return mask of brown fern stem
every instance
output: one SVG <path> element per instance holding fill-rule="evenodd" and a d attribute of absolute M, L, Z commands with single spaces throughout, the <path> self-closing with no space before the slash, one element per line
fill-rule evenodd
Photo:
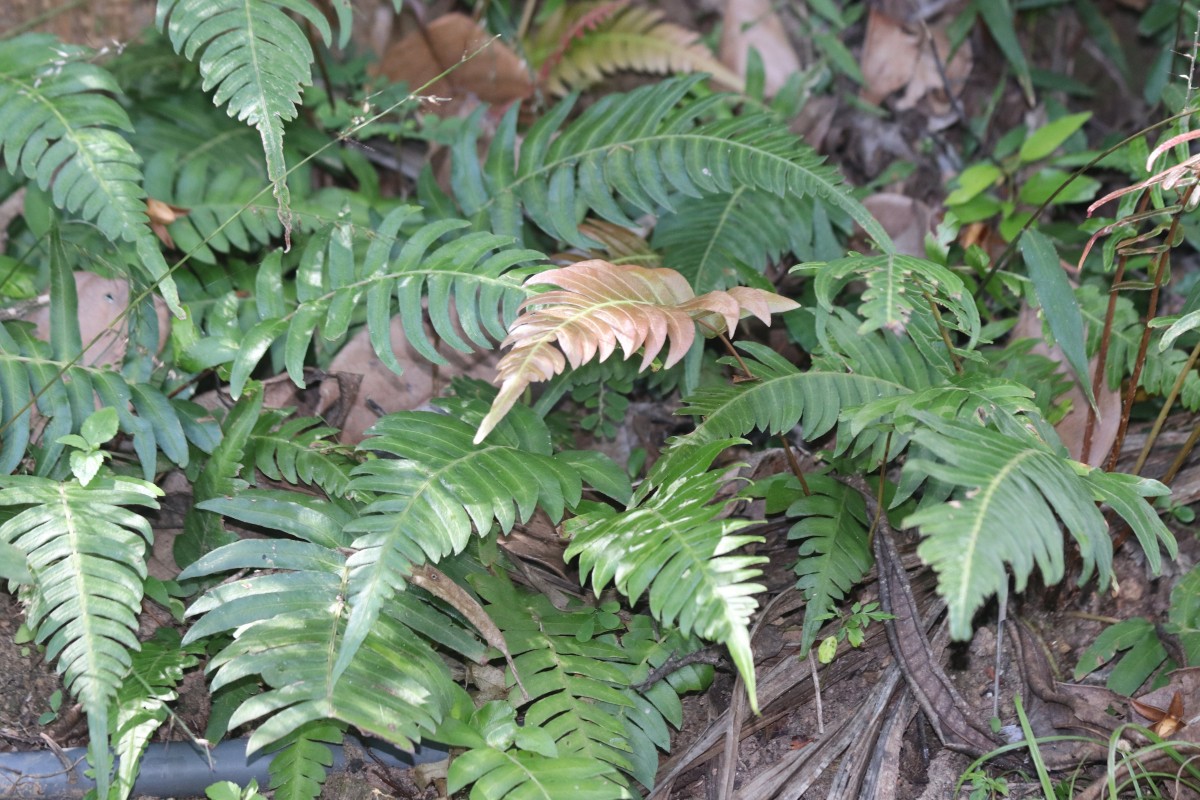
<path fill-rule="evenodd" d="M 1191 433 L 1165 475 L 1159 481 L 1169 486 L 1182 468 L 1193 450 L 1200 439 L 1200 423 L 1192 429 Z"/>
<path fill-rule="evenodd" d="M 791 471 L 798 481 L 805 496 L 811 496 L 811 491 L 804 476 L 803 471 L 796 456 L 789 440 L 786 435 L 781 435 L 780 438 L 787 462 Z"/>
<path fill-rule="evenodd" d="M 734 380 L 753 381 L 758 379 L 748 367 L 727 336 L 723 333 L 718 333 L 717 336 L 729 354 L 736 360 L 743 375 L 740 379 Z M 698 321 L 701 326 L 713 331 L 717 330 L 706 323 Z"/>
<path fill-rule="evenodd" d="M 1118 291 L 1114 288 L 1110 290 L 1103 330 L 1097 355 L 1097 362 L 1092 379 L 1092 395 L 1097 398 L 1101 391 L 1111 339 Z M 1082 462 L 1089 464 L 1095 425 L 1097 419 L 1095 406 L 1089 404 L 1085 424 L 1081 457 Z M 1127 254 L 1120 254 L 1112 283 L 1113 287 L 1119 286 L 1124 277 L 1128 258 Z M 1149 204 L 1150 192 L 1146 192 L 1140 200 L 1136 214 L 1139 215 L 1145 212 Z"/>
<path fill-rule="evenodd" d="M 1114 470 L 1122 448 L 1132 410 L 1133 403 L 1148 349 L 1151 332 L 1148 322 L 1156 317 L 1158 300 L 1162 282 L 1170 256 L 1170 251 L 1178 231 L 1180 214 L 1176 213 L 1173 217 L 1165 238 L 1165 244 L 1158 256 L 1153 285 L 1150 295 L 1147 311 L 1146 320 L 1133 370 L 1123 403 L 1122 414 L 1117 436 L 1106 467 L 1107 472 Z M 1181 209 L 1186 207 L 1197 185 L 1193 184 L 1187 188 L 1179 204 Z"/>
<path fill-rule="evenodd" d="M 963 375 L 963 370 L 961 359 L 955 351 L 953 343 L 948 329 L 944 323 L 940 312 L 935 301 L 928 291 L 923 291 L 923 294 L 929 305 L 933 314 L 935 322 L 955 369 L 956 375 Z"/>

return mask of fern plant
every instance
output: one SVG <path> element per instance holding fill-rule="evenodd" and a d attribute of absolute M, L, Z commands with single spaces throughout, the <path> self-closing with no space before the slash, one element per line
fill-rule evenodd
<path fill-rule="evenodd" d="M 607 75 L 620 70 L 633 70 L 660 74 L 706 72 L 727 88 L 741 89 L 742 80 L 721 63 L 699 40 L 698 34 L 683 27 L 663 20 L 663 12 L 654 9 L 630 6 L 628 2 L 602 2 L 564 4 L 559 6 L 525 43 L 526 50 L 539 74 L 539 81 L 550 92 L 560 95 L 570 90 L 584 90 Z"/>
<path fill-rule="evenodd" d="M 49 35 L 27 34 L 5 43 L 0 52 L 0 146 L 8 172 L 23 174 L 52 195 L 54 205 L 94 223 L 111 241 L 131 243 L 136 250 L 127 256 L 129 265 L 137 265 L 155 282 L 173 312 L 182 315 L 178 295 L 157 242 L 148 224 L 141 181 L 141 160 L 119 132 L 131 128 L 127 115 L 111 95 L 120 91 L 108 71 L 86 61 L 88 50 L 63 45 Z"/>
<path fill-rule="evenodd" d="M 156 11 L 156 25 L 166 33 L 175 49 L 191 60 L 197 58 L 205 92 L 215 89 L 214 103 L 227 106 L 229 114 L 256 128 L 261 137 L 268 173 L 278 205 L 278 217 L 286 236 L 290 236 L 290 197 L 283 143 L 285 122 L 296 117 L 303 87 L 311 82 L 312 48 L 302 28 L 287 12 L 298 14 L 318 32 L 327 45 L 333 37 L 327 18 L 305 0 L 254 0 L 250 3 L 201 0 L 159 0 Z M 337 4 L 346 22 L 346 4 Z M 342 45 L 349 32 L 343 24 Z"/>
<path fill-rule="evenodd" d="M 27 622 L 62 675 L 68 691 L 76 696 L 88 716 L 89 753 L 99 792 L 107 796 L 112 770 L 112 757 L 108 747 L 110 706 L 116 703 L 117 737 L 122 749 L 136 761 L 138 733 L 129 730 L 129 698 L 118 698 L 139 645 L 135 635 L 146 575 L 145 547 L 154 538 L 148 521 L 131 508 L 156 508 L 161 490 L 147 481 L 116 476 L 104 467 L 100 447 L 117 433 L 117 415 L 110 407 L 93 415 L 82 425 L 81 434 L 64 437 L 73 448 L 71 481 L 59 481 L 31 475 L 0 476 L 0 507 L 18 510 L 0 526 L 0 541 L 5 542 L 6 573 L 27 575 Z M 125 794 L 132 786 L 128 773 L 117 778 Z"/>
<path fill-rule="evenodd" d="M 554 238 L 585 249 L 596 244 L 579 231 L 581 209 L 622 227 L 635 227 L 630 214 L 672 211 L 678 199 L 730 194 L 742 187 L 765 191 L 778 198 L 810 197 L 861 225 L 881 248 L 892 251 L 891 238 L 865 209 L 844 190 L 840 177 L 769 112 L 712 120 L 708 118 L 730 101 L 723 95 L 683 102 L 701 78 L 689 75 L 602 99 L 561 129 L 575 102 L 568 98 L 537 121 L 525 135 L 519 161 L 514 152 L 517 117 L 515 108 L 504 116 L 482 168 L 477 161 L 476 128 L 466 125 L 454 146 L 451 179 L 454 204 L 478 226 L 525 241 L 524 217 Z M 428 208 L 446 207 L 448 200 L 427 180 L 422 200 Z"/>
<path fill-rule="evenodd" d="M 786 491 L 798 584 L 807 601 L 803 647 L 871 568 L 867 503 L 836 477 L 879 471 L 893 520 L 917 530 L 960 638 L 983 600 L 1039 570 L 1049 583 L 1064 577 L 1062 522 L 1091 574 L 1109 581 L 1112 555 L 1100 502 L 1129 523 L 1155 569 L 1175 544 L 1146 501 L 1163 487 L 1070 462 L 1049 423 L 1064 384 L 1039 357 L 991 342 L 999 327 L 962 264 L 901 255 L 840 178 L 771 111 L 747 111 L 739 97 L 701 92 L 701 76 L 678 77 L 598 100 L 576 116 L 573 95 L 526 128 L 517 107 L 505 112 L 480 159 L 485 110 L 423 135 L 452 143 L 446 187 L 427 169 L 415 185 L 416 205 L 383 198 L 369 160 L 334 148 L 346 132 L 318 127 L 343 111 L 298 118 L 314 55 L 304 25 L 329 45 L 334 29 L 309 0 L 159 0 L 157 23 L 191 69 L 158 86 L 119 62 L 110 70 L 40 35 L 0 42 L 0 149 L 14 181 L 27 184 L 27 214 L 13 237 L 50 289 L 50 341 L 19 321 L 0 322 L 0 474 L 0 549 L 0 573 L 24 585 L 31 624 L 88 712 L 93 763 L 107 793 L 109 736 L 123 757 L 113 786 L 127 792 L 139 753 L 184 671 L 205 651 L 214 691 L 236 709 L 221 728 L 252 726 L 250 748 L 279 751 L 271 773 L 276 796 L 309 800 L 319 793 L 333 745 L 352 727 L 408 747 L 426 738 L 459 748 L 448 770 L 449 789 L 481 797 L 632 797 L 648 787 L 682 717 L 678 693 L 705 688 L 711 670 L 688 666 L 647 687 L 648 673 L 707 641 L 724 646 L 756 703 L 749 625 L 758 605 L 760 556 L 718 458 L 745 435 L 783 436 L 823 448 L 830 470 Z M 336 443 L 332 425 L 266 407 L 262 377 L 283 370 L 297 385 L 362 330 L 383 367 L 403 370 L 390 336 L 395 314 L 418 359 L 442 366 L 444 345 L 466 353 L 503 344 L 496 391 L 462 383 L 433 410 L 383 415 L 357 450 Z M 654 368 L 647 380 L 665 393 L 681 387 L 694 430 L 670 442 L 636 491 L 625 468 L 597 452 L 570 450 L 555 400 L 591 379 L 623 384 Z M 135 639 L 150 527 L 133 509 L 153 507 L 155 476 L 169 465 L 187 470 L 194 502 L 174 547 L 183 586 L 194 592 L 182 641 Z M 119 367 L 85 367 L 72 270 L 128 273 L 138 293 L 152 284 L 185 319 L 160 332 L 142 301 L 129 312 L 130 353 Z M 665 40 L 657 13 L 612 2 L 546 33 L 563 84 L 575 84 L 615 63 L 660 68 L 660 59 L 627 57 L 614 37 Z M 560 527 L 584 599 L 551 598 L 514 584 L 515 569 L 498 542 L 538 513 Z M 742 318 L 787 312 L 788 333 L 810 356 L 800 364 L 753 340 L 719 362 L 706 355 L 703 338 L 731 336 Z M 1108 380 L 1119 383 L 1136 359 L 1130 307 L 1120 301 Z M 1163 389 L 1179 372 L 1182 351 L 1170 348 L 1142 373 L 1142 385 Z M 774 265 L 791 255 L 807 262 L 788 279 L 809 307 L 773 293 Z M 840 236 L 858 223 L 882 252 L 844 256 Z M 145 195 L 178 208 L 158 239 L 145 217 Z M 1077 293 L 1084 321 L 1102 320 L 1101 296 L 1085 286 Z M 704 65 L 698 49 L 673 41 L 671 69 Z M 1001 271 L 997 297 L 1025 292 L 1029 278 Z M 192 402 L 198 386 L 218 388 L 212 412 Z M 1019 525 L 997 511 L 1000 504 L 1030 509 Z M 344 44 L 351 4 L 333 3 Z M 311 188 L 351 176 L 361 189 Z M 629 364 L 587 369 L 620 350 Z M 185 256 L 171 272 L 162 251 L 173 246 Z M 195 103 L 197 79 L 214 102 Z"/>

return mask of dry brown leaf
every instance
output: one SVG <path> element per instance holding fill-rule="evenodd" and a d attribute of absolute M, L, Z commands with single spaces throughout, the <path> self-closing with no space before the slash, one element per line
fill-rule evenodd
<path fill-rule="evenodd" d="M 550 50 L 539 70 L 539 79 L 550 93 L 561 94 L 586 88 L 602 80 L 606 74 L 622 70 L 633 70 L 658 74 L 708 72 L 721 85 L 737 90 L 742 89 L 742 79 L 718 60 L 700 40 L 698 32 L 663 20 L 663 12 L 652 8 L 629 6 L 628 2 L 602 2 L 600 3 L 563 5 L 544 25 L 542 30 L 531 44 L 535 52 Z"/>
<path fill-rule="evenodd" d="M 604 361 L 620 346 L 626 359 L 641 349 L 643 371 L 667 345 L 664 367 L 670 367 L 682 359 L 694 342 L 697 324 L 710 336 L 735 330 L 739 318 L 754 315 L 769 325 L 771 314 L 794 309 L 799 304 L 774 293 L 743 287 L 696 296 L 685 278 L 675 270 L 634 265 L 617 265 L 597 259 L 543 272 L 528 279 L 524 285 L 553 285 L 560 288 L 534 296 L 523 304 L 524 313 L 512 325 L 502 346 L 512 347 L 497 366 L 497 381 L 502 385 L 474 440 L 480 443 L 512 406 L 530 383 L 548 380 L 563 370 L 568 362 L 574 369 L 593 359 Z"/>
<path fill-rule="evenodd" d="M 107 365 L 119 365 L 123 362 L 128 343 L 123 315 L 129 303 L 129 283 L 123 279 L 110 279 L 86 272 L 75 272 L 75 277 L 81 338 L 83 345 L 88 348 L 80 362 L 86 366 Z M 23 318 L 35 324 L 38 338 L 49 340 L 49 305 L 43 305 Z M 170 331 L 170 316 L 163 302 L 155 295 L 154 304 L 159 328 L 159 351 L 164 346 Z"/>
<path fill-rule="evenodd" d="M 750 48 L 756 49 L 762 58 L 765 72 L 765 92 L 768 97 L 774 95 L 786 82 L 791 75 L 801 71 L 802 66 L 779 17 L 775 12 L 773 0 L 725 0 L 723 13 L 722 34 L 718 50 L 720 61 L 744 78 Z"/>
<path fill-rule="evenodd" d="M 859 96 L 875 105 L 902 88 L 905 93 L 894 103 L 897 110 L 911 109 L 929 94 L 936 113 L 944 113 L 949 107 L 950 98 L 946 94 L 947 83 L 955 96 L 961 93 L 973 64 L 969 43 L 964 42 L 949 61 L 950 43 L 943 27 L 918 25 L 910 30 L 893 18 L 874 8 L 869 11 L 861 64 L 865 84 Z M 933 46 L 928 41 L 932 34 Z"/>
<path fill-rule="evenodd" d="M 928 205 L 920 201 L 901 194 L 882 192 L 866 197 L 862 203 L 893 239 L 897 252 L 917 257 L 925 257 L 925 235 L 933 232 L 933 211 Z"/>
<path fill-rule="evenodd" d="M 378 421 L 380 414 L 417 408 L 428 402 L 457 374 L 483 379 L 490 379 L 499 356 L 492 351 L 464 354 L 450 348 L 444 348 L 443 355 L 452 363 L 436 370 L 407 343 L 399 317 L 394 317 L 390 327 L 391 345 L 405 372 L 399 376 L 379 361 L 365 329 L 350 339 L 334 358 L 329 367 L 329 373 L 349 373 L 363 376 L 355 398 L 347 412 L 339 439 L 346 444 L 356 444 L 363 439 L 364 432 Z M 320 399 L 316 412 L 322 414 L 337 403 L 343 402 L 338 381 L 323 381 L 319 387 Z"/>
<path fill-rule="evenodd" d="M 614 263 L 630 262 L 656 266 L 662 258 L 654 252 L 644 236 L 623 226 L 599 219 L 588 219 L 579 226 L 580 233 L 600 243 L 603 247 L 603 252 L 591 251 L 589 256 L 582 256 L 572 253 L 557 253 L 550 259 L 557 263 L 571 263 L 605 256 Z"/>
<path fill-rule="evenodd" d="M 409 34 L 389 46 L 375 72 L 395 82 L 405 81 L 414 92 L 432 80 L 436 82 L 421 91 L 423 95 L 450 99 L 449 103 L 438 105 L 434 109 L 440 116 L 450 116 L 458 112 L 463 103 L 475 101 L 501 106 L 531 96 L 533 86 L 527 65 L 507 46 L 490 35 L 468 16 L 452 12 L 436 19 L 423 29 Z M 441 80 L 436 78 L 450 67 L 455 68 Z"/>
<path fill-rule="evenodd" d="M 153 198 L 146 198 L 146 211 L 149 218 L 151 228 L 163 244 L 174 250 L 175 244 L 166 227 L 188 213 L 189 209 L 175 206 Z"/>
<path fill-rule="evenodd" d="M 1105 380 L 1096 397 L 1098 412 L 1093 431 L 1091 448 L 1086 463 L 1097 467 L 1103 463 L 1116 440 L 1122 408 L 1120 391 L 1109 388 Z M 1061 399 L 1070 400 L 1071 408 L 1066 417 L 1056 425 L 1055 429 L 1073 460 L 1082 460 L 1084 435 L 1089 405 L 1077 381 Z M 1058 371 L 1073 378 L 1074 374 L 1067 363 L 1064 355 L 1058 346 L 1049 347 L 1042 330 L 1042 322 L 1037 310 L 1027 305 L 1023 305 L 1011 334 L 1012 338 L 1033 338 L 1038 340 L 1031 351 L 1050 357 L 1060 365 Z M 1098 358 L 1091 358 L 1088 365 L 1088 380 L 1093 382 L 1098 364 Z"/>

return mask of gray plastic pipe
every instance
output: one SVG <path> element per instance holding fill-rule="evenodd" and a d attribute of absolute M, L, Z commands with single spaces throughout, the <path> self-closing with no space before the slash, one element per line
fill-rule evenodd
<path fill-rule="evenodd" d="M 131 796 L 176 797 L 202 797 L 206 787 L 215 782 L 229 780 L 243 787 L 254 778 L 262 789 L 269 784 L 267 768 L 274 755 L 255 754 L 250 760 L 246 756 L 246 739 L 222 742 L 207 752 L 185 742 L 151 743 L 147 749 Z M 78 800 L 96 784 L 83 774 L 88 767 L 85 748 L 71 748 L 62 752 L 73 768 L 68 769 L 57 755 L 50 751 L 31 751 L 0 754 L 0 798 L 38 798 L 42 800 Z M 375 740 L 363 741 L 347 737 L 355 745 L 389 766 L 405 768 L 446 758 L 447 752 L 432 746 L 420 746 L 411 754 Z M 340 746 L 330 746 L 335 760 L 329 771 L 341 771 L 347 768 L 345 749 Z"/>

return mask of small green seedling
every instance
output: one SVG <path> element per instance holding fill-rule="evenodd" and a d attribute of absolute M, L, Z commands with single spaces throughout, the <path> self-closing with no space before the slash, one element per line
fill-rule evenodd
<path fill-rule="evenodd" d="M 998 797 L 1009 797 L 1009 788 L 1005 777 L 992 777 L 982 770 L 975 770 L 963 776 L 964 781 L 970 781 L 971 792 L 968 796 L 969 800 L 993 800 Z"/>
<path fill-rule="evenodd" d="M 88 417 L 81 426 L 80 434 L 69 434 L 58 438 L 59 443 L 76 449 L 70 453 L 69 463 L 72 472 L 82 486 L 87 486 L 93 480 L 103 464 L 110 454 L 99 448 L 117 435 L 119 422 L 117 411 L 110 406 L 99 410 Z"/>
<path fill-rule="evenodd" d="M 206 788 L 205 793 L 210 800 L 267 800 L 258 790 L 258 783 L 252 779 L 247 786 L 243 789 L 231 781 L 223 781 L 215 783 Z"/>
<path fill-rule="evenodd" d="M 880 611 L 878 601 L 864 604 L 856 602 L 851 608 L 851 613 L 844 618 L 836 632 L 822 641 L 818 649 L 818 660 L 823 664 L 829 664 L 834 660 L 838 644 L 842 641 L 848 641 L 851 647 L 860 647 L 865 639 L 865 632 L 870 622 L 894 619 L 893 615 Z"/>
<path fill-rule="evenodd" d="M 55 721 L 58 717 L 62 702 L 62 690 L 56 690 L 49 696 L 48 701 L 49 710 L 43 713 L 39 716 L 37 721 L 39 725 L 45 726 Z"/>

